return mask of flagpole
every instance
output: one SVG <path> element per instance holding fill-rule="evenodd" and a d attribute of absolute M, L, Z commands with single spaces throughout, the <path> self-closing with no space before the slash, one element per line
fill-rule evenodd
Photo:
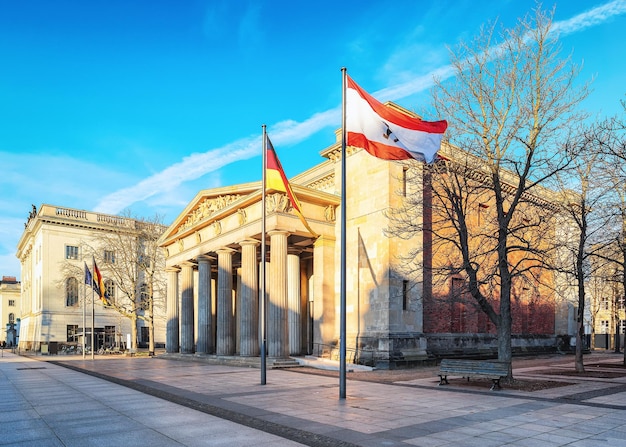
<path fill-rule="evenodd" d="M 344 66 L 342 70 L 342 120 L 341 169 L 341 202 L 342 206 L 341 219 L 341 258 L 340 265 L 341 271 L 340 278 L 340 383 L 339 387 L 340 395 L 340 399 L 346 399 L 346 219 L 346 210 L 347 206 L 346 195 L 346 78 L 347 70 Z"/>
<path fill-rule="evenodd" d="M 84 360 L 86 357 L 86 342 L 85 338 L 86 334 L 86 310 L 87 288 L 86 290 L 87 285 L 86 281 L 87 277 L 86 271 L 84 273 L 85 277 L 83 283 L 83 289 L 84 289 L 82 305 L 82 356 Z M 87 266 L 85 262 L 85 270 L 87 269 Z"/>
<path fill-rule="evenodd" d="M 266 385 L 266 276 L 265 271 L 266 263 L 266 181 L 267 159 L 267 146 L 266 125 L 262 125 L 262 132 L 263 136 L 262 147 L 262 163 L 263 167 L 262 178 L 262 198 L 261 202 L 262 210 L 261 249 L 261 253 L 260 274 L 261 278 L 260 311 L 261 337 L 261 385 Z"/>
<path fill-rule="evenodd" d="M 91 359 L 94 360 L 95 356 L 94 342 L 95 332 L 95 307 L 94 300 L 95 302 L 94 289 L 92 284 L 92 299 L 91 320 L 92 318 L 91 325 Z M 95 258 L 92 264 L 92 275 L 95 274 Z M 92 277 L 92 283 L 93 281 L 93 275 Z"/>

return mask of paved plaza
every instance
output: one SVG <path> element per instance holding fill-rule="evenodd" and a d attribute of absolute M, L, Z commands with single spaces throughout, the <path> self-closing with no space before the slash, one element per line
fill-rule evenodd
<path fill-rule="evenodd" d="M 148 357 L 98 356 L 94 359 L 77 356 L 45 356 L 23 357 L 4 350 L 0 362 L 0 445 L 25 446 L 185 446 L 445 446 L 574 446 L 578 447 L 626 446 L 626 377 L 614 373 L 623 356 L 606 353 L 587 356 L 586 363 L 601 364 L 595 371 L 606 371 L 605 377 L 572 377 L 566 373 L 573 370 L 573 356 L 553 357 L 537 367 L 526 361 L 519 368 L 514 361 L 514 374 L 518 379 L 559 380 L 570 384 L 531 392 L 507 390 L 489 391 L 489 387 L 454 385 L 439 387 L 433 368 L 415 379 L 384 383 L 354 380 L 349 372 L 346 387 L 347 399 L 340 399 L 338 377 L 306 373 L 301 370 L 267 370 L 267 384 L 260 385 L 260 370 L 256 368 Z M 548 370 L 564 375 L 545 375 Z"/>

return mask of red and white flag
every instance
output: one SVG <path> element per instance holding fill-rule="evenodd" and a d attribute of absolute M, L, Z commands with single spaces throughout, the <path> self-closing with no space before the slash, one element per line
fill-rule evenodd
<path fill-rule="evenodd" d="M 397 110 L 387 107 L 360 88 L 348 75 L 347 80 L 346 103 L 346 145 L 363 148 L 373 156 L 386 160 L 401 160 L 413 158 L 422 161 L 431 162 L 440 148 L 443 135 L 447 127 L 447 121 L 426 122 L 418 118 L 411 117 Z"/>

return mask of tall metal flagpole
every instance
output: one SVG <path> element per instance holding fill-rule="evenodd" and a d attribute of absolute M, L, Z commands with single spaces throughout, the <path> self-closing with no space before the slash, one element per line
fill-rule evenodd
<path fill-rule="evenodd" d="M 91 322 L 91 359 L 94 360 L 95 356 L 94 342 L 95 332 L 95 305 L 94 303 L 95 299 L 95 295 L 93 287 L 92 283 L 92 301 L 91 317 L 92 321 Z M 92 265 L 92 282 L 93 284 L 93 276 L 95 273 L 95 259 Z"/>
<path fill-rule="evenodd" d="M 86 314 L 87 284 L 87 266 L 85 262 L 85 271 L 84 273 L 85 277 L 83 282 L 84 294 L 83 292 L 82 311 L 82 356 L 84 360 L 86 356 L 86 337 L 85 339 L 86 333 Z"/>
<path fill-rule="evenodd" d="M 347 206 L 346 193 L 346 75 L 347 71 L 344 66 L 342 70 L 342 123 L 341 174 L 341 202 L 342 206 L 341 219 L 341 257 L 340 266 L 341 270 L 340 279 L 340 344 L 340 399 L 346 399 L 346 213 Z"/>
<path fill-rule="evenodd" d="M 262 163 L 263 167 L 262 178 L 262 199 L 261 203 L 262 207 L 261 254 L 260 272 L 261 280 L 260 309 L 261 339 L 261 385 L 266 385 L 266 276 L 265 272 L 266 262 L 266 187 L 267 149 L 266 125 L 262 125 L 263 132 L 262 151 Z"/>

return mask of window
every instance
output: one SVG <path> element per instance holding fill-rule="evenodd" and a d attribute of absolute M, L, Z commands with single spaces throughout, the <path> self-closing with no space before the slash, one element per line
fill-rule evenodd
<path fill-rule="evenodd" d="M 104 261 L 107 263 L 115 263 L 115 252 L 111 250 L 105 250 L 104 253 Z"/>
<path fill-rule="evenodd" d="M 8 306 L 10 307 L 14 307 L 15 305 L 15 300 L 9 299 L 8 302 Z"/>
<path fill-rule="evenodd" d="M 482 225 L 484 219 L 482 215 L 484 214 L 489 207 L 490 206 L 484 203 L 480 203 L 478 204 L 477 215 L 477 223 L 479 226 Z"/>
<path fill-rule="evenodd" d="M 609 333 L 609 321 L 607 320 L 601 320 L 600 327 L 600 333 L 605 334 Z"/>
<path fill-rule="evenodd" d="M 78 281 L 76 278 L 72 277 L 66 279 L 66 306 L 70 307 L 78 305 Z"/>
<path fill-rule="evenodd" d="M 402 175 L 401 180 L 402 194 L 403 198 L 407 196 L 407 181 L 408 183 L 407 174 L 408 169 L 407 167 L 403 167 Z"/>
<path fill-rule="evenodd" d="M 105 326 L 105 330 L 104 334 L 105 338 L 105 346 L 108 348 L 115 346 L 115 337 L 116 333 L 115 326 Z"/>
<path fill-rule="evenodd" d="M 603 297 L 601 300 L 601 309 L 604 310 L 609 310 L 609 301 L 608 297 Z"/>
<path fill-rule="evenodd" d="M 402 287 L 403 311 L 408 309 L 409 298 L 408 293 L 408 280 L 403 280 Z"/>
<path fill-rule="evenodd" d="M 108 297 L 108 298 L 111 303 L 115 302 L 115 285 L 113 281 L 109 279 L 104 281 L 105 288 L 105 292 Z"/>
<path fill-rule="evenodd" d="M 69 342 L 78 342 L 78 325 L 67 325 L 67 334 L 66 341 Z"/>
<path fill-rule="evenodd" d="M 15 322 L 15 315 L 14 313 L 10 313 L 9 316 L 9 321 L 8 319 L 9 324 L 14 324 Z"/>
<path fill-rule="evenodd" d="M 619 310 L 624 310 L 625 306 L 625 301 L 623 296 L 617 299 L 618 307 Z"/>
<path fill-rule="evenodd" d="M 618 329 L 618 333 L 622 334 L 626 333 L 626 320 L 620 320 L 619 323 Z"/>
<path fill-rule="evenodd" d="M 457 300 L 463 297 L 463 296 L 466 291 L 465 281 L 463 278 L 453 277 L 451 280 L 451 288 L 452 298 Z"/>
<path fill-rule="evenodd" d="M 77 260 L 78 258 L 78 250 L 79 250 L 78 246 L 73 246 L 67 245 L 65 248 L 65 257 L 66 259 Z"/>

